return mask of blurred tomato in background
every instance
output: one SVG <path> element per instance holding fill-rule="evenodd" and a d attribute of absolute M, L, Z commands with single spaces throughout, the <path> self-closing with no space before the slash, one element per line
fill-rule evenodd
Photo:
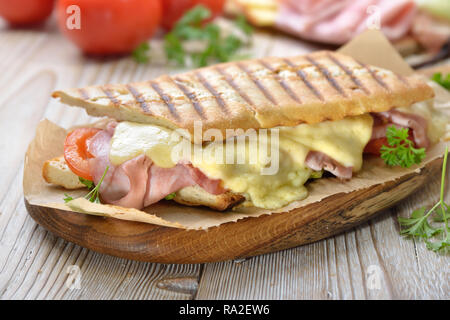
<path fill-rule="evenodd" d="M 54 4 L 54 0 L 0 0 L 0 16 L 7 20 L 10 24 L 15 25 L 26 25 L 38 23 L 43 21 L 47 19 L 50 15 L 52 11 Z"/>
<path fill-rule="evenodd" d="M 162 25 L 165 29 L 170 30 L 174 25 L 183 15 L 187 11 L 197 5 L 202 5 L 210 9 L 212 14 L 212 18 L 216 17 L 222 13 L 225 1 L 226 0 L 161 0 L 163 9 L 163 14 Z"/>
<path fill-rule="evenodd" d="M 135 49 L 138 45 L 152 36 L 157 28 L 161 20 L 161 5 L 160 0 L 58 0 L 57 5 L 57 9 L 58 23 L 61 30 L 65 35 L 87 54 L 96 54 L 100 55 L 109 54 L 119 54 L 128 53 Z M 67 12 L 67 8 L 72 5 L 77 5 L 80 9 L 80 28 L 68 29 L 66 23 L 71 14 Z"/>

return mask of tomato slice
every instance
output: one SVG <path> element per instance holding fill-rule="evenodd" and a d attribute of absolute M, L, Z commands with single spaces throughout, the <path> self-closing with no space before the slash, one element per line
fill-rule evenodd
<path fill-rule="evenodd" d="M 375 155 L 380 156 L 380 150 L 383 145 L 388 145 L 388 142 L 386 137 L 384 137 L 382 138 L 374 139 L 370 141 L 369 142 L 366 146 L 364 150 L 364 153 L 374 154 Z"/>
<path fill-rule="evenodd" d="M 386 137 L 384 137 L 375 139 L 369 141 L 364 150 L 364 153 L 374 154 L 375 155 L 380 156 L 380 150 L 383 145 L 389 146 L 388 141 Z M 413 136 L 412 129 L 409 129 L 408 134 L 408 140 L 413 141 L 414 148 L 415 147 L 417 147 Z"/>
<path fill-rule="evenodd" d="M 66 138 L 64 145 L 64 157 L 68 165 L 72 172 L 85 179 L 89 180 L 93 179 L 90 173 L 89 167 L 89 163 L 88 159 L 95 157 L 88 152 L 86 143 L 87 139 L 92 137 L 101 130 L 96 128 L 77 128 L 69 133 Z"/>

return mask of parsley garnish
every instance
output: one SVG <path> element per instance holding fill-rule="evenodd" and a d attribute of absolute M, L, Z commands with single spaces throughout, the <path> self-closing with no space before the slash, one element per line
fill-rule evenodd
<path fill-rule="evenodd" d="M 95 186 L 93 182 L 93 181 L 79 177 L 79 181 L 83 184 L 90 190 Z"/>
<path fill-rule="evenodd" d="M 253 28 L 249 25 L 244 15 L 239 15 L 235 20 L 235 25 L 244 32 L 247 36 L 251 36 L 253 32 Z"/>
<path fill-rule="evenodd" d="M 96 203 L 100 203 L 99 193 L 99 189 L 109 168 L 109 166 L 107 166 L 98 184 L 95 187 L 93 182 L 94 181 L 92 181 L 79 177 L 80 182 L 87 186 L 90 191 L 85 197 L 85 198 L 91 202 Z M 67 198 L 64 198 L 65 203 L 67 203 L 75 199 L 66 193 L 64 194 Z"/>
<path fill-rule="evenodd" d="M 405 168 L 409 168 L 412 164 L 418 164 L 422 161 L 425 156 L 425 149 L 423 148 L 418 149 L 413 147 L 415 146 L 412 141 L 408 139 L 408 128 L 402 128 L 398 129 L 394 126 L 387 127 L 386 135 L 388 142 L 389 146 L 383 145 L 380 150 L 381 157 L 387 165 L 394 166 L 400 166 Z"/>
<path fill-rule="evenodd" d="M 139 63 L 147 63 L 149 60 L 148 54 L 147 54 L 150 49 L 150 46 L 148 42 L 143 42 L 132 52 L 132 56 L 135 61 Z"/>
<path fill-rule="evenodd" d="M 69 203 L 68 202 L 73 200 L 73 197 L 72 197 L 66 193 L 64 193 L 65 197 L 64 199 L 63 199 L 65 203 Z"/>
<path fill-rule="evenodd" d="M 165 199 L 166 200 L 171 200 L 175 198 L 176 194 L 175 192 L 173 193 L 172 193 L 166 196 Z"/>
<path fill-rule="evenodd" d="M 448 225 L 448 221 L 450 214 L 450 206 L 444 202 L 445 179 L 446 173 L 446 168 L 448 153 L 448 147 L 446 147 L 442 170 L 440 194 L 440 200 L 427 212 L 425 208 L 421 208 L 414 211 L 409 218 L 397 217 L 401 227 L 400 233 L 405 236 L 422 238 L 426 244 L 428 249 L 437 252 L 443 251 L 450 247 L 450 230 Z M 429 219 L 434 212 L 434 222 L 442 222 L 444 225 L 440 227 L 434 227 L 429 224 Z M 440 240 L 430 241 L 431 238 L 440 234 L 444 234 Z"/>
<path fill-rule="evenodd" d="M 445 76 L 441 75 L 443 74 L 439 72 L 440 73 L 435 73 L 431 78 L 431 80 L 435 81 L 437 83 L 448 90 L 450 90 L 450 73 Z"/>
<path fill-rule="evenodd" d="M 206 24 L 205 21 L 211 17 L 211 11 L 201 4 L 186 12 L 184 16 L 178 21 L 171 32 L 167 33 L 164 39 L 164 48 L 168 59 L 175 62 L 181 66 L 185 66 L 190 59 L 194 66 L 200 67 L 205 66 L 213 61 L 227 62 L 233 59 L 236 53 L 245 43 L 240 38 L 233 34 L 223 35 L 219 26 L 211 22 Z M 247 24 L 243 16 L 238 18 L 235 22 L 236 26 L 248 37 L 252 34 L 252 28 Z M 184 45 L 187 41 L 198 42 L 199 48 L 195 50 L 187 50 Z"/>

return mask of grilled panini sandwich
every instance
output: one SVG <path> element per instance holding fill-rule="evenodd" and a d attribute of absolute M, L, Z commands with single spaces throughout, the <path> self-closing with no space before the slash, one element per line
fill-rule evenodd
<path fill-rule="evenodd" d="M 125 85 L 108 85 L 58 91 L 52 94 L 66 104 L 85 108 L 89 115 L 110 117 L 111 121 L 102 128 L 81 128 L 71 131 L 66 138 L 63 156 L 44 163 L 43 175 L 47 182 L 69 188 L 84 187 L 90 180 L 95 185 L 99 184 L 102 202 L 126 207 L 143 208 L 165 198 L 187 205 L 204 205 L 217 210 L 225 210 L 240 204 L 272 209 L 282 207 L 293 201 L 304 199 L 307 195 L 305 184 L 310 178 L 318 178 L 325 171 L 341 179 L 349 179 L 362 168 L 364 153 L 378 154 L 380 146 L 386 143 L 386 128 L 392 125 L 408 129 L 415 146 L 427 148 L 431 144 L 437 142 L 442 134 L 441 121 L 432 107 L 433 89 L 416 76 L 401 76 L 387 70 L 361 63 L 348 56 L 328 51 L 320 51 L 308 55 L 288 58 L 269 58 L 221 64 L 173 76 L 163 76 L 153 80 Z M 174 152 L 181 144 L 192 146 L 191 154 Z M 231 152 L 221 152 L 227 146 L 232 146 Z M 195 156 L 195 150 L 200 151 L 201 156 Z"/>

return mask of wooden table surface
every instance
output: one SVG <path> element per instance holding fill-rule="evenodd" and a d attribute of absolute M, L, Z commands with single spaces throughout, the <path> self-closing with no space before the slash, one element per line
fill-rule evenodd
<path fill-rule="evenodd" d="M 10 30 L 0 20 L 0 178 L 0 299 L 450 299 L 449 256 L 440 256 L 427 250 L 423 243 L 400 238 L 397 216 L 406 216 L 417 207 L 433 205 L 439 196 L 439 178 L 432 179 L 425 188 L 389 210 L 382 212 L 374 219 L 343 234 L 312 244 L 245 260 L 196 265 L 168 265 L 130 261 L 96 253 L 60 239 L 38 226 L 27 213 L 24 205 L 22 189 L 23 164 L 25 151 L 34 134 L 36 126 L 41 119 L 47 118 L 65 127 L 92 121 L 81 109 L 65 107 L 50 98 L 51 91 L 57 89 L 115 82 L 125 82 L 150 79 L 163 73 L 179 71 L 165 67 L 159 51 L 155 49 L 153 64 L 139 65 L 129 58 L 110 59 L 103 61 L 84 57 L 58 33 L 53 20 L 39 30 Z M 255 36 L 252 56 L 259 57 L 270 55 L 294 55 L 317 49 L 312 45 L 303 44 L 291 38 L 263 33 Z M 74 285 L 73 279 L 80 279 L 79 286 Z"/>

